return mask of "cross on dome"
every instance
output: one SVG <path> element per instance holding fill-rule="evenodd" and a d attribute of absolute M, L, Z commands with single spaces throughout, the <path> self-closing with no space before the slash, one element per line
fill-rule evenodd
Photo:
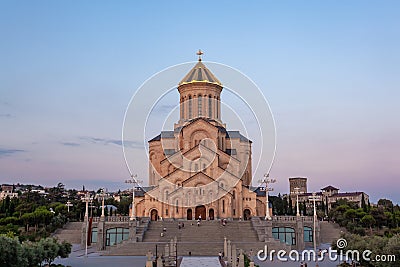
<path fill-rule="evenodd" d="M 201 59 L 202 61 L 201 56 L 204 54 L 201 50 L 200 48 L 196 54 L 199 56 L 198 61 L 201 61 Z"/>

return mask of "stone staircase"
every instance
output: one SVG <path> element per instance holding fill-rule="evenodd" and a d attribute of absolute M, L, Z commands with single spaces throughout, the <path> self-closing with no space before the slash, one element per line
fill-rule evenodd
<path fill-rule="evenodd" d="M 104 255 L 145 255 L 149 250 L 156 254 L 156 244 L 158 253 L 162 253 L 166 244 L 176 237 L 177 241 L 178 255 L 183 256 L 187 255 L 216 256 L 218 252 L 223 251 L 224 237 L 231 241 L 237 248 L 248 252 L 252 249 L 255 252 L 264 248 L 265 242 L 259 242 L 258 237 L 250 221 L 229 221 L 226 226 L 222 226 L 218 221 L 202 221 L 199 227 L 196 225 L 196 221 L 184 221 L 185 227 L 178 230 L 178 221 L 152 221 L 149 225 L 147 230 L 144 235 L 143 242 L 125 242 L 116 246 L 108 247 Z M 271 249 L 283 249 L 285 245 L 277 241 L 267 245 Z M 164 226 L 166 229 L 165 233 L 163 230 Z"/>
<path fill-rule="evenodd" d="M 336 242 L 336 240 L 340 237 L 341 233 L 342 232 L 347 231 L 343 228 L 339 228 L 341 227 L 337 224 L 331 222 L 325 221 L 320 221 L 320 227 L 321 243 L 327 243 L 331 244 L 332 242 Z"/>
<path fill-rule="evenodd" d="M 58 229 L 54 232 L 53 237 L 57 238 L 60 241 L 64 241 L 68 242 L 72 244 L 79 244 L 81 243 L 82 223 L 83 222 L 68 222 L 62 229 Z"/>

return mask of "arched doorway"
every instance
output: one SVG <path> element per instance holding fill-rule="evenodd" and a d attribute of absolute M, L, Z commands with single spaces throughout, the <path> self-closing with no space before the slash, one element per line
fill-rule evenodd
<path fill-rule="evenodd" d="M 188 208 L 190 209 L 187 209 L 187 220 L 192 220 L 192 209 Z"/>
<path fill-rule="evenodd" d="M 195 218 L 198 219 L 200 215 L 201 217 L 201 219 L 206 219 L 206 209 L 204 205 L 199 205 L 201 206 L 197 206 L 195 210 Z"/>
<path fill-rule="evenodd" d="M 245 220 L 249 220 L 251 216 L 251 211 L 249 209 L 245 209 L 243 213 L 243 219 Z"/>
<path fill-rule="evenodd" d="M 209 218 L 210 220 L 214 220 L 214 209 L 209 209 Z"/>
<path fill-rule="evenodd" d="M 150 217 L 151 217 L 151 221 L 157 221 L 158 219 L 158 211 L 156 209 L 152 209 L 154 210 L 151 210 Z"/>

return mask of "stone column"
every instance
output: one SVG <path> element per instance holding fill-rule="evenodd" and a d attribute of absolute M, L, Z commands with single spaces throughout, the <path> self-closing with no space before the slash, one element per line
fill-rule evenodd
<path fill-rule="evenodd" d="M 171 239 L 170 241 L 170 245 L 169 249 L 170 247 L 169 254 L 170 256 L 174 256 L 175 255 L 175 251 L 174 247 L 175 243 L 174 245 L 174 239 Z"/>
<path fill-rule="evenodd" d="M 304 238 L 304 224 L 301 216 L 296 216 L 296 234 L 295 232 L 296 238 L 296 248 L 297 250 L 301 250 L 305 249 Z"/>
<path fill-rule="evenodd" d="M 164 250 L 164 257 L 165 259 L 169 257 L 169 244 L 166 244 Z"/>
<path fill-rule="evenodd" d="M 222 258 L 226 259 L 227 257 L 227 239 L 228 238 L 224 237 L 224 251 L 223 249 L 224 253 L 224 257 Z"/>
<path fill-rule="evenodd" d="M 163 264 L 161 256 L 159 256 L 157 260 L 157 267 L 163 267 Z"/>
<path fill-rule="evenodd" d="M 85 248 L 86 236 L 86 227 L 87 223 L 86 220 L 87 218 L 85 217 L 83 224 L 82 222 L 81 235 L 81 247 L 84 248 Z"/>
<path fill-rule="evenodd" d="M 238 267 L 245 267 L 244 264 L 244 259 L 243 250 L 240 250 L 239 258 Z"/>
<path fill-rule="evenodd" d="M 232 267 L 236 267 L 237 265 L 237 255 L 236 246 L 234 243 L 232 246 L 232 251 L 231 255 L 232 259 Z"/>
<path fill-rule="evenodd" d="M 265 242 L 268 242 L 272 237 L 273 239 L 272 232 L 272 221 L 268 220 L 267 221 L 263 221 L 263 222 L 265 226 Z"/>
<path fill-rule="evenodd" d="M 105 250 L 106 246 L 106 242 L 105 237 L 106 236 L 105 217 L 100 217 L 97 227 L 98 227 L 97 240 L 96 246 L 98 251 Z"/>
<path fill-rule="evenodd" d="M 137 242 L 137 238 L 136 234 L 137 226 L 138 221 L 134 220 L 130 220 L 129 223 L 129 241 L 132 242 Z"/>
<path fill-rule="evenodd" d="M 231 242 L 232 241 L 228 240 L 227 245 L 227 256 L 228 266 L 231 266 L 232 256 L 231 254 L 232 250 L 231 246 Z"/>

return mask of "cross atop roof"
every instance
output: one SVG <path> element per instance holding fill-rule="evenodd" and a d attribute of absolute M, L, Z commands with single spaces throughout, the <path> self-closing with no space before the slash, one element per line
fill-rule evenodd
<path fill-rule="evenodd" d="M 200 50 L 202 49 L 199 49 L 197 53 L 196 53 L 199 57 L 198 61 L 201 61 L 202 60 L 201 57 L 204 53 Z"/>

